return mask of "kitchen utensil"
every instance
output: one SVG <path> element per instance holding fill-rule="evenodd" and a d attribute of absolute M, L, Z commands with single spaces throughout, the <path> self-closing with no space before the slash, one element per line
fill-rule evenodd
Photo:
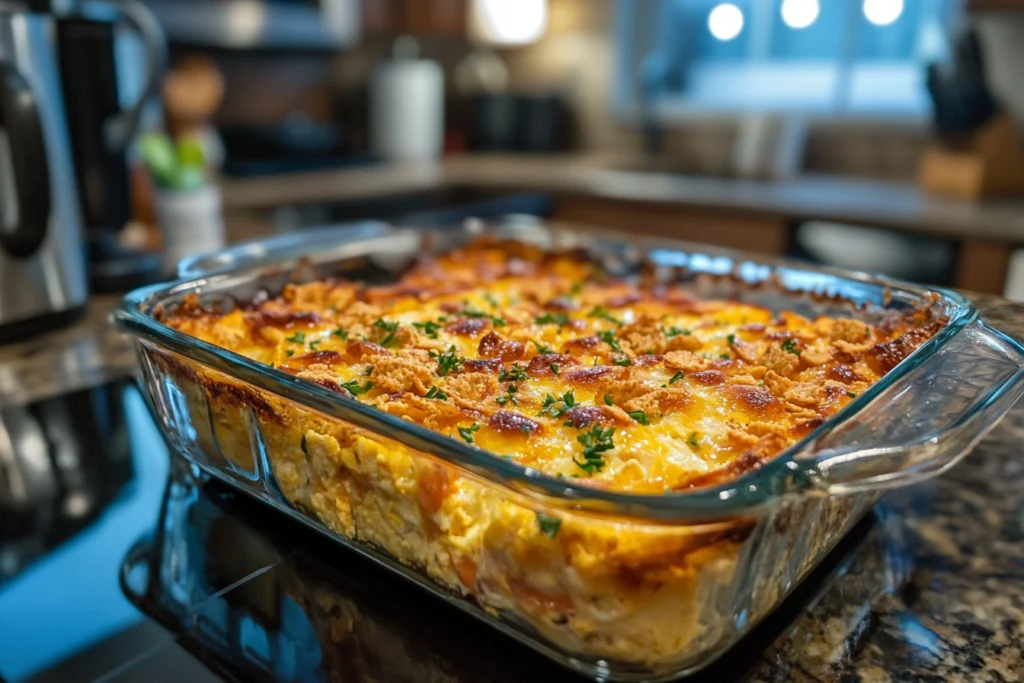
<path fill-rule="evenodd" d="M 54 30 L 54 17 L 39 8 L 45 3 L 0 2 L 0 192 L 1 227 L 0 232 L 0 343 L 25 336 L 72 319 L 83 307 L 88 296 L 77 193 L 69 161 L 71 157 L 64 114 L 64 106 L 51 38 Z"/>
<path fill-rule="evenodd" d="M 476 223 L 445 230 L 382 229 L 379 236 L 353 240 L 351 231 L 337 228 L 333 247 L 320 232 L 315 250 L 304 235 L 294 235 L 290 244 L 276 237 L 269 259 L 252 261 L 260 245 L 199 261 L 215 264 L 216 271 L 203 273 L 188 265 L 193 279 L 133 292 L 114 315 L 117 325 L 135 337 L 145 385 L 172 447 L 199 467 L 287 515 L 368 556 L 500 630 L 569 667 L 603 678 L 661 680 L 705 667 L 770 612 L 868 510 L 884 489 L 921 481 L 956 464 L 1024 392 L 1024 348 L 979 321 L 975 309 L 960 295 L 869 275 L 798 265 L 667 240 L 598 232 L 582 233 L 519 221 L 487 227 Z M 195 294 L 202 304 L 221 306 L 280 291 L 288 281 L 370 272 L 386 279 L 426 252 L 455 248 L 483 232 L 549 247 L 586 249 L 613 274 L 625 277 L 644 271 L 667 279 L 703 298 L 732 297 L 771 308 L 791 310 L 812 318 L 820 314 L 860 317 L 878 322 L 887 314 L 928 306 L 934 315 L 949 318 L 944 329 L 832 419 L 767 464 L 731 482 L 683 493 L 651 496 L 600 490 L 545 476 L 323 388 L 166 327 L 154 319 L 154 313 Z M 701 547 L 710 537 L 735 539 L 735 550 L 713 566 L 697 567 L 691 592 L 660 596 L 660 608 L 695 635 L 674 649 L 671 658 L 651 663 L 594 655 L 588 643 L 558 637 L 557 628 L 538 629 L 524 614 L 498 608 L 488 611 L 437 584 L 425 569 L 403 565 L 376 546 L 333 533 L 306 511 L 287 502 L 271 462 L 304 463 L 301 447 L 268 440 L 260 423 L 270 414 L 284 420 L 305 419 L 343 422 L 369 439 L 408 456 L 411 462 L 442 462 L 474 485 L 528 511 L 622 533 L 671 529 Z M 226 395 L 244 397 L 223 413 L 213 409 Z M 252 451 L 240 462 L 237 444 L 245 444 Z M 220 444 L 234 444 L 230 460 Z"/>
<path fill-rule="evenodd" d="M 926 86 L 933 101 L 933 117 L 936 130 L 946 141 L 954 144 L 965 135 L 979 129 L 992 119 L 998 111 L 998 104 L 987 83 L 982 45 L 976 31 L 969 27 L 959 34 L 954 43 L 951 62 L 947 65 L 929 64 L 926 73 Z"/>

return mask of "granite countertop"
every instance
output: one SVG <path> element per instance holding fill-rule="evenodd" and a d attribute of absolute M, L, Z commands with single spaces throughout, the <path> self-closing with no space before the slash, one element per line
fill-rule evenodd
<path fill-rule="evenodd" d="M 131 374 L 135 367 L 135 357 L 126 339 L 109 324 L 108 316 L 121 299 L 121 295 L 98 295 L 91 298 L 81 319 L 69 326 L 21 342 L 0 346 L 0 407 L 25 404 L 81 389 L 93 387 Z"/>
<path fill-rule="evenodd" d="M 1024 460 L 1019 456 L 1024 437 L 1024 404 L 1019 404 L 962 463 L 938 479 L 887 495 L 877 509 L 877 522 L 833 574 L 826 578 L 810 603 L 743 662 L 744 678 L 767 683 L 777 681 L 1024 681 Z M 116 297 L 96 297 L 83 320 L 77 324 L 24 343 L 0 348 L 0 393 L 8 403 L 35 399 L 102 383 L 132 373 L 134 360 L 128 345 L 105 322 Z M 993 325 L 1024 342 L 1024 306 L 995 297 L 975 297 L 983 316 Z"/>
<path fill-rule="evenodd" d="M 796 219 L 833 220 L 957 238 L 969 237 L 1016 242 L 1024 236 L 1024 198 L 978 202 L 930 197 L 911 184 L 825 176 L 802 176 L 774 182 L 619 170 L 637 162 L 597 155 L 478 155 L 474 154 L 425 163 L 400 165 L 386 164 L 359 168 L 221 181 L 227 211 L 244 212 L 306 202 L 360 200 L 376 197 L 456 187 L 506 191 L 529 190 L 725 210 L 741 210 Z"/>

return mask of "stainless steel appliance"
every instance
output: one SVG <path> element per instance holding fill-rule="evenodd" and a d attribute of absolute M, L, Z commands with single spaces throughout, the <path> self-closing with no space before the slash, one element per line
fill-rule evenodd
<path fill-rule="evenodd" d="M 2 0 L 0 4 L 0 214 L 0 343 L 22 336 L 70 318 L 84 306 L 88 295 L 78 205 L 59 79 L 51 38 L 54 19 L 46 11 L 48 3 Z"/>

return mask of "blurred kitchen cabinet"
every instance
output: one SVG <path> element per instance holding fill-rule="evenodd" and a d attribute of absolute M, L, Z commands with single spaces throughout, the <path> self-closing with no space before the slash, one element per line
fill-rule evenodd
<path fill-rule="evenodd" d="M 968 0 L 967 7 L 969 12 L 1008 11 L 1024 11 L 1024 0 Z"/>
<path fill-rule="evenodd" d="M 653 236 L 661 236 L 767 254 L 780 255 L 785 253 L 789 240 L 789 228 L 786 218 L 729 210 L 698 209 L 676 205 L 617 200 L 578 196 L 562 196 L 556 203 L 553 219 L 573 223 L 583 229 L 588 226 Z"/>
<path fill-rule="evenodd" d="M 369 34 L 384 34 L 389 35 L 407 33 L 418 35 L 426 35 L 456 37 L 464 37 L 466 30 L 466 17 L 468 0 L 363 0 L 363 21 L 365 31 Z"/>

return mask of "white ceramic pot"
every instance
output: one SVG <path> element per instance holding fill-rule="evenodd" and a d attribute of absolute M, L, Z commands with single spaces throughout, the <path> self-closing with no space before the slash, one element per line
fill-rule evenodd
<path fill-rule="evenodd" d="M 225 243 L 225 238 L 220 189 L 212 184 L 190 191 L 158 191 L 156 197 L 156 213 L 163 237 L 162 268 L 165 274 L 172 275 L 176 272 L 177 263 L 186 256 L 221 249 Z"/>

